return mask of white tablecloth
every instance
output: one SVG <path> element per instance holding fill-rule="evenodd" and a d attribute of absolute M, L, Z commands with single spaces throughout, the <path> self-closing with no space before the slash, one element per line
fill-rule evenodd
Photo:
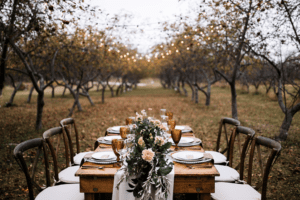
<path fill-rule="evenodd" d="M 136 198 L 134 197 L 132 192 L 127 192 L 127 190 L 132 189 L 128 186 L 128 182 L 125 180 L 120 184 L 119 189 L 119 191 L 116 187 L 121 177 L 124 172 L 123 170 L 119 170 L 115 175 L 114 178 L 114 182 L 113 191 L 112 200 L 135 200 Z M 174 181 L 174 167 L 173 165 L 173 169 L 167 176 L 167 177 L 170 181 L 170 185 L 169 192 L 167 200 L 171 200 L 173 199 Z M 152 191 L 153 200 L 162 200 L 155 197 L 155 191 Z"/>

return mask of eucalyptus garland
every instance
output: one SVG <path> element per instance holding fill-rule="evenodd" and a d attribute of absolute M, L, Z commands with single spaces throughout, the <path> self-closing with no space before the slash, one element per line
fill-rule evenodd
<path fill-rule="evenodd" d="M 166 199 L 169 192 L 170 180 L 168 180 L 167 175 L 173 170 L 173 163 L 166 159 L 166 155 L 172 143 L 167 141 L 163 134 L 164 134 L 163 130 L 164 128 L 159 120 L 152 120 L 148 118 L 146 112 L 143 110 L 141 115 L 137 113 L 136 120 L 133 126 L 133 130 L 132 131 L 135 135 L 132 148 L 131 148 L 126 156 L 125 162 L 121 170 L 125 170 L 117 186 L 117 190 L 122 181 L 126 179 L 129 183 L 130 190 L 127 192 L 133 192 L 134 197 L 142 199 L 151 199 L 151 188 L 155 188 L 155 195 L 159 198 Z"/>

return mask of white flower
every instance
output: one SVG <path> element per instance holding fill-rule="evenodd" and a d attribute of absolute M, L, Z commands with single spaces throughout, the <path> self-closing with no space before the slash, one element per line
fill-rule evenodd
<path fill-rule="evenodd" d="M 151 162 L 152 161 L 155 154 L 152 150 L 153 149 L 146 149 L 142 151 L 142 156 L 143 160 L 148 161 L 146 162 Z"/>
<path fill-rule="evenodd" d="M 140 121 L 143 120 L 143 116 L 138 114 L 137 112 L 137 115 L 135 119 L 136 121 Z"/>
<path fill-rule="evenodd" d="M 132 126 L 133 129 L 136 129 L 137 127 L 136 123 L 135 125 L 134 123 Z"/>
<path fill-rule="evenodd" d="M 165 131 L 167 130 L 167 127 L 162 124 L 158 127 L 161 129 Z"/>
<path fill-rule="evenodd" d="M 162 146 L 165 142 L 164 138 L 159 136 L 156 136 L 155 139 L 155 144 L 159 145 L 157 146 Z"/>
<path fill-rule="evenodd" d="M 141 112 L 143 116 L 147 116 L 147 114 L 145 110 L 142 110 Z"/>
<path fill-rule="evenodd" d="M 142 148 L 145 144 L 145 143 L 143 139 L 143 137 L 140 137 L 138 141 L 138 143 Z"/>
<path fill-rule="evenodd" d="M 154 120 L 154 125 L 158 126 L 162 125 L 161 124 L 160 120 Z"/>

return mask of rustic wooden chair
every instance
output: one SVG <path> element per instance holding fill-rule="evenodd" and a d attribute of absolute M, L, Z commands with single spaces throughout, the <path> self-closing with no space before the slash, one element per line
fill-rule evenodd
<path fill-rule="evenodd" d="M 215 164 L 220 164 L 224 165 L 228 163 L 229 161 L 229 156 L 230 152 L 229 151 L 230 145 L 230 140 L 231 136 L 229 135 L 226 127 L 229 125 L 234 127 L 234 128 L 240 125 L 240 123 L 238 120 L 230 118 L 225 117 L 223 118 L 222 118 L 220 122 L 218 135 L 216 147 L 216 151 L 206 151 L 206 153 L 210 153 L 213 156 Z M 223 150 L 221 147 L 221 144 L 222 132 L 225 136 L 225 144 L 222 145 L 225 146 Z M 227 152 L 227 156 L 223 155 Z M 223 130 L 224 128 L 224 132 Z"/>
<path fill-rule="evenodd" d="M 36 199 L 37 200 L 84 200 L 84 194 L 79 192 L 79 184 L 68 184 L 53 186 L 51 188 L 51 183 L 49 167 L 49 163 L 47 149 L 45 142 L 42 138 L 37 138 L 35 139 L 28 140 L 17 145 L 14 150 L 14 156 L 17 162 L 21 168 L 25 175 L 28 187 L 29 193 L 29 199 L 32 200 Z M 34 198 L 35 194 L 33 193 L 36 188 L 40 193 Z M 46 176 L 46 178 L 38 179 L 39 175 Z M 40 154 L 44 154 L 41 160 Z M 54 178 L 57 178 L 57 174 L 55 174 Z"/>
<path fill-rule="evenodd" d="M 76 121 L 72 118 L 67 118 L 60 121 L 61 128 L 62 127 L 64 127 L 68 140 L 71 158 L 71 164 L 74 165 L 80 165 L 82 159 L 86 154 L 94 152 L 92 151 L 84 152 L 80 152 L 79 136 L 78 131 L 75 122 Z M 73 132 L 74 132 L 76 143 L 76 156 L 74 153 L 72 137 Z"/>
<path fill-rule="evenodd" d="M 223 199 L 221 200 L 227 199 L 235 200 L 240 199 L 246 200 L 259 199 L 266 200 L 267 188 L 267 183 L 269 178 L 269 174 L 273 165 L 280 153 L 281 147 L 280 143 L 274 140 L 264 137 L 260 136 L 253 140 L 249 157 L 249 167 L 248 171 L 247 184 L 230 183 L 218 182 L 215 183 L 215 193 L 210 194 L 214 200 Z M 244 176 L 245 159 L 241 159 L 240 175 L 240 179 L 243 180 Z M 261 150 L 261 146 L 265 152 L 270 152 L 268 159 L 262 159 Z M 251 185 L 254 181 L 252 179 L 254 176 L 258 178 L 260 177 L 263 179 L 260 181 L 254 180 L 257 182 L 253 188 Z M 254 158 L 255 149 L 257 149 L 258 162 L 253 162 Z M 257 163 L 259 166 L 260 170 L 253 172 L 254 166 Z M 262 164 L 266 160 L 265 166 Z M 261 193 L 258 192 L 259 189 L 261 189 Z"/>
<path fill-rule="evenodd" d="M 56 127 L 48 130 L 43 133 L 43 137 L 48 145 L 53 159 L 54 170 L 58 175 L 57 179 L 61 182 L 66 183 L 79 183 L 79 177 L 74 176 L 76 172 L 79 168 L 79 166 L 71 166 L 69 160 L 70 156 L 69 155 L 68 140 L 63 128 L 61 127 Z M 65 159 L 66 164 L 64 165 L 58 165 L 62 162 L 58 162 L 59 158 Z M 61 140 L 63 140 L 63 147 L 61 151 L 61 148 Z M 60 168 L 60 172 L 58 173 L 59 168 Z"/>
<path fill-rule="evenodd" d="M 230 166 L 216 165 L 215 166 L 219 172 L 221 176 L 215 177 L 215 181 L 218 182 L 234 182 L 239 179 L 240 176 L 237 170 L 240 166 L 240 162 L 237 164 L 235 168 L 232 168 L 233 164 L 234 152 L 234 148 L 236 137 L 238 140 L 238 158 L 239 162 L 242 158 L 242 162 L 244 162 L 243 158 L 244 159 L 249 149 L 249 145 L 253 138 L 254 138 L 255 132 L 254 130 L 246 127 L 241 126 L 237 126 L 233 131 L 232 135 L 231 136 L 229 147 L 229 160 Z M 241 140 L 240 135 L 245 136 L 245 140 L 242 146 L 241 141 Z"/>

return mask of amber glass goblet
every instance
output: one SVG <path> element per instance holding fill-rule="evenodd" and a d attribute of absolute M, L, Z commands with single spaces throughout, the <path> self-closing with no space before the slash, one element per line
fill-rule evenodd
<path fill-rule="evenodd" d="M 114 153 L 117 157 L 117 161 L 120 161 L 120 156 L 119 151 L 124 148 L 124 140 L 122 139 L 113 139 L 112 142 L 112 148 Z"/>
<path fill-rule="evenodd" d="M 125 140 L 126 138 L 127 140 L 127 134 L 131 133 L 130 132 L 130 128 L 128 127 L 120 127 L 120 134 L 121 138 Z"/>
<path fill-rule="evenodd" d="M 171 119 L 173 119 L 173 113 L 171 112 L 166 112 L 166 114 L 164 115 L 168 116 L 169 121 Z"/>
<path fill-rule="evenodd" d="M 178 144 L 181 138 L 182 133 L 180 129 L 175 129 L 171 130 L 171 135 L 173 140 L 175 144 L 175 151 L 179 150 L 178 149 Z"/>
<path fill-rule="evenodd" d="M 126 125 L 129 125 L 133 123 L 133 120 L 130 118 L 126 118 Z"/>
<path fill-rule="evenodd" d="M 176 123 L 177 122 L 173 119 L 169 119 L 167 122 L 169 130 L 170 131 L 174 129 L 175 129 Z"/>

